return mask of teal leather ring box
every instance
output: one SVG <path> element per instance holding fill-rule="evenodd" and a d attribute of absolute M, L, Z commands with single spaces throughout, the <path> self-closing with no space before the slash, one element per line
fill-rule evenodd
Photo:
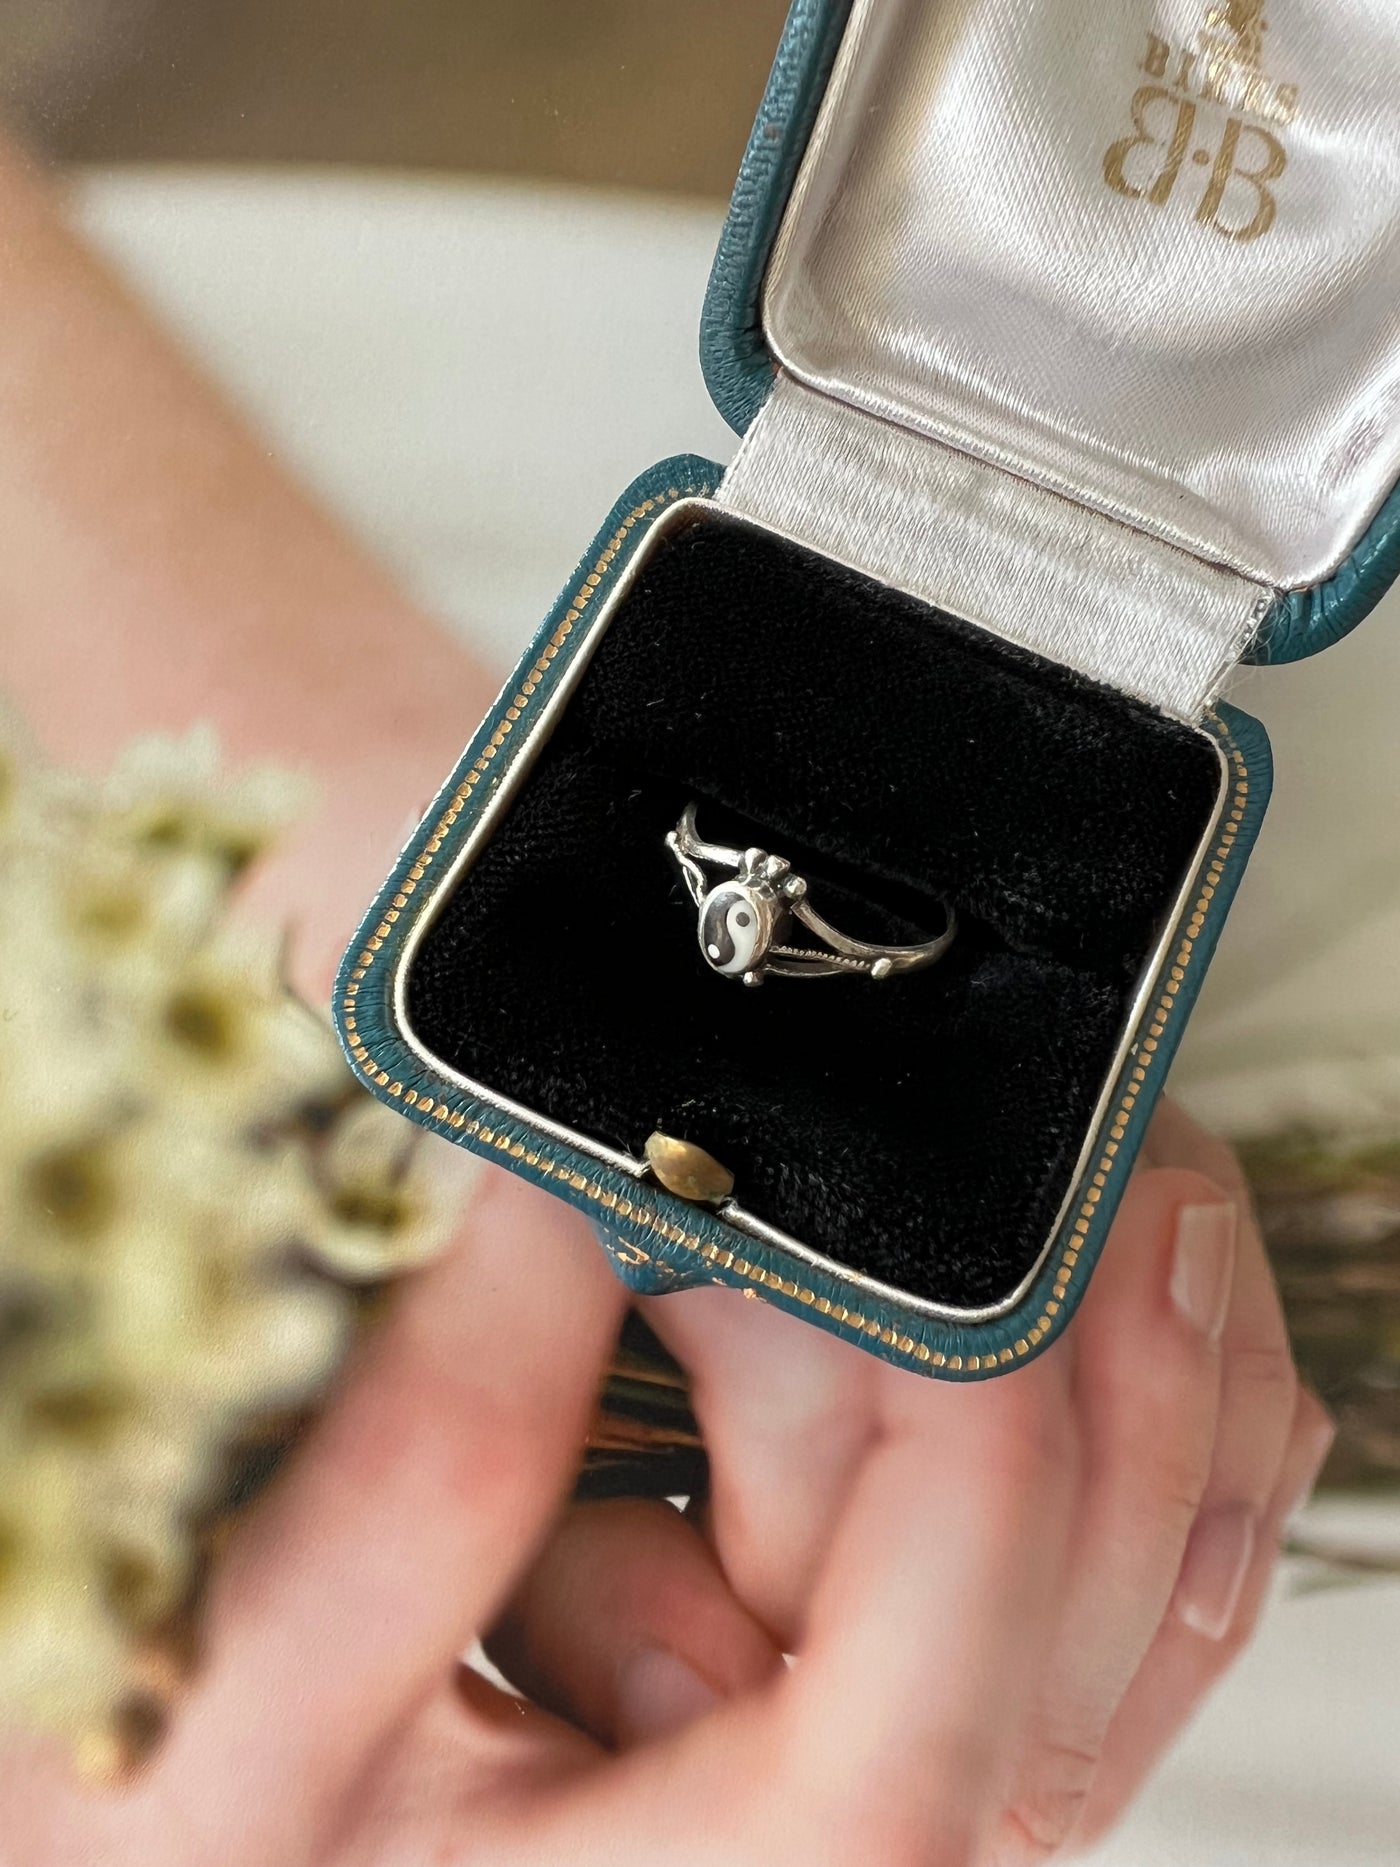
<path fill-rule="evenodd" d="M 627 1284 L 644 1293 L 721 1283 L 790 1310 L 902 1367 L 967 1380 L 1015 1369 L 1058 1336 L 1081 1299 L 1265 811 L 1271 767 L 1263 729 L 1221 697 L 1240 662 L 1309 655 L 1357 623 L 1400 569 L 1400 192 L 1400 29 L 1357 0 L 909 0 L 796 0 L 738 184 L 704 312 L 704 358 L 714 398 L 744 439 L 730 468 L 677 458 L 625 493 L 404 852 L 345 957 L 335 1006 L 346 1054 L 376 1095 L 582 1208 Z"/>

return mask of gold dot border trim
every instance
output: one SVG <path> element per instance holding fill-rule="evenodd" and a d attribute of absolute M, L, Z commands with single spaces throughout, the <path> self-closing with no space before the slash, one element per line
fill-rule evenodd
<path fill-rule="evenodd" d="M 1249 771 L 1237 743 L 1216 715 L 1211 715 L 1231 766 L 1231 792 L 1219 840 L 1207 859 L 1202 884 L 1172 964 L 1164 974 L 1160 998 L 1152 1008 L 1105 1143 L 1055 1271 L 1052 1292 L 1036 1322 L 1010 1345 L 982 1355 L 948 1355 L 806 1288 L 670 1221 L 655 1207 L 617 1193 L 449 1104 L 407 1087 L 379 1065 L 358 1037 L 357 998 L 363 981 L 476 787 L 486 774 L 637 525 L 682 498 L 709 494 L 709 487 L 671 488 L 634 506 L 615 531 L 439 819 L 372 934 L 367 939 L 346 984 L 340 1008 L 345 1039 L 356 1066 L 369 1084 L 463 1139 L 470 1138 L 583 1195 L 603 1211 L 646 1230 L 665 1243 L 696 1253 L 707 1264 L 795 1301 L 919 1363 L 956 1373 L 988 1371 L 1028 1356 L 1052 1330 L 1074 1280 L 1083 1247 L 1119 1157 L 1128 1122 L 1153 1069 L 1212 904 L 1238 841 L 1249 797 Z M 619 1256 L 633 1266 L 653 1261 L 639 1245 L 623 1240 Z"/>

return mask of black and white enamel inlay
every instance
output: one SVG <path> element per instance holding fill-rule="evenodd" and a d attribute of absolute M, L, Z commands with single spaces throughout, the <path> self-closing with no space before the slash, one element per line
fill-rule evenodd
<path fill-rule="evenodd" d="M 699 937 L 703 954 L 712 967 L 721 974 L 741 976 L 763 963 L 779 922 L 774 900 L 758 887 L 739 882 L 724 883 L 709 892 L 700 906 Z"/>

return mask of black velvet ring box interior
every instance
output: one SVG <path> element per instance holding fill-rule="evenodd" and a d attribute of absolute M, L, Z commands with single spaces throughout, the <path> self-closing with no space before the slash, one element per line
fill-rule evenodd
<path fill-rule="evenodd" d="M 1213 737 L 710 506 L 693 507 L 653 540 L 509 807 L 435 912 L 407 976 L 405 1006 L 417 1043 L 456 1073 L 618 1153 L 637 1158 L 654 1129 L 700 1145 L 730 1169 L 744 1211 L 842 1267 L 931 1303 L 969 1312 L 1004 1305 L 1038 1264 L 1071 1187 L 1160 943 L 1222 802 L 1223 761 Z M 698 949 L 695 912 L 663 838 L 692 800 L 703 837 L 782 852 L 807 879 L 824 914 L 857 937 L 904 943 L 928 936 L 955 906 L 959 935 L 940 964 L 895 980 L 775 981 L 754 992 L 716 975 Z"/>

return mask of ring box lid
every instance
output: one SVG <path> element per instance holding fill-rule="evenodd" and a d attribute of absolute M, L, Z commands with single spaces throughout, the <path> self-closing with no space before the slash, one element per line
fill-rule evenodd
<path fill-rule="evenodd" d="M 801 0 L 793 7 L 716 261 L 704 326 L 706 367 L 718 406 L 742 430 L 769 396 L 774 368 L 829 403 L 937 442 L 1262 588 L 1273 604 L 1253 646 L 1254 658 L 1285 659 L 1312 652 L 1356 623 L 1400 569 L 1400 36 L 1384 0 L 1136 0 L 1107 9 L 1093 0 Z"/>

